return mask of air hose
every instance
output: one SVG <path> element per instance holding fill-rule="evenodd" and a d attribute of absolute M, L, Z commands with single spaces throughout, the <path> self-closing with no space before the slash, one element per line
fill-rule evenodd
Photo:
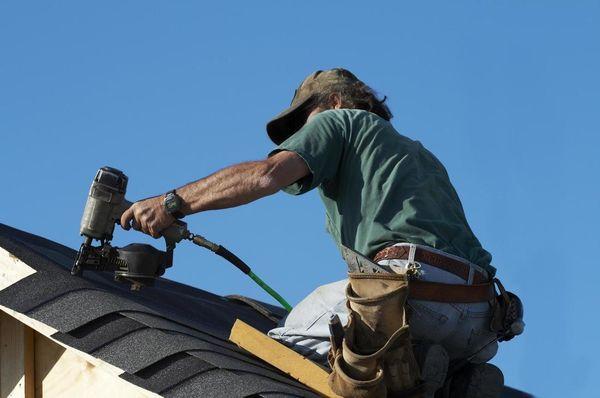
<path fill-rule="evenodd" d="M 265 291 L 282 305 L 288 312 L 291 311 L 292 307 L 284 298 L 259 277 L 255 274 L 247 264 L 226 248 L 218 244 L 212 242 L 199 235 L 190 233 L 188 239 L 197 245 L 208 249 L 227 260 L 245 274 L 247 275 Z"/>

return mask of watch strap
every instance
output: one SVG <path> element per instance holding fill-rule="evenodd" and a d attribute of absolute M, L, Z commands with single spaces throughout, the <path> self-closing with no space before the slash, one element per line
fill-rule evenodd
<path fill-rule="evenodd" d="M 181 219 L 185 217 L 185 216 L 181 211 L 180 209 L 182 202 L 181 196 L 177 195 L 175 188 L 165 194 L 165 200 L 164 207 L 166 211 L 174 217 L 178 219 Z M 169 208 L 166 203 L 166 196 L 170 194 L 176 196 L 178 200 L 179 208 L 174 210 Z"/>

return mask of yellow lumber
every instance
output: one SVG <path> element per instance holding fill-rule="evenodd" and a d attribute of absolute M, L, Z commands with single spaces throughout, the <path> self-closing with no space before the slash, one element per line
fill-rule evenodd
<path fill-rule="evenodd" d="M 286 373 L 295 379 L 309 387 L 325 397 L 339 397 L 329 387 L 327 382 L 328 374 L 325 370 L 306 358 L 285 346 L 279 343 L 240 320 L 237 319 L 231 331 L 229 339 L 236 344 L 266 362 Z"/>

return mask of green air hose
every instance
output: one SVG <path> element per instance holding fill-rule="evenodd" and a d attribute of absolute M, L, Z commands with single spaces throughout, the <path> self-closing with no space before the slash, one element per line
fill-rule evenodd
<path fill-rule="evenodd" d="M 224 247 L 209 241 L 200 235 L 190 234 L 188 239 L 199 246 L 207 248 L 225 259 L 238 268 L 242 272 L 247 275 L 265 291 L 281 304 L 288 312 L 291 311 L 292 307 L 285 299 L 259 277 L 255 274 L 247 264 L 234 254 Z"/>
<path fill-rule="evenodd" d="M 253 280 L 269 294 L 274 298 L 289 312 L 292 310 L 292 306 L 279 294 L 267 284 L 259 277 L 251 271 L 247 275 Z"/>

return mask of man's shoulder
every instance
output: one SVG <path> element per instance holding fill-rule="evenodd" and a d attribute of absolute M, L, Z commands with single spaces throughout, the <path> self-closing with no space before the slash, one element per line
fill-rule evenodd
<path fill-rule="evenodd" d="M 363 145 L 368 142 L 370 146 L 385 145 L 398 148 L 402 151 L 417 151 L 420 143 L 409 138 L 401 134 L 390 122 L 371 112 L 360 109 L 331 109 L 318 113 L 311 122 L 311 128 L 321 130 L 338 132 L 351 145 Z"/>
<path fill-rule="evenodd" d="M 364 119 L 366 118 L 371 119 L 374 121 L 379 121 L 389 122 L 377 115 L 373 113 L 366 110 L 360 109 L 342 108 L 340 109 L 330 109 L 319 113 L 316 117 L 320 116 L 328 118 L 347 119 Z"/>
<path fill-rule="evenodd" d="M 330 131 L 336 131 L 344 135 L 351 135 L 353 130 L 357 130 L 357 126 L 361 125 L 365 125 L 364 120 L 366 118 L 370 115 L 377 116 L 367 111 L 355 109 L 330 109 L 317 113 L 305 127 L 308 129 L 316 129 Z M 366 124 L 370 125 L 373 123 L 368 123 Z"/>
<path fill-rule="evenodd" d="M 332 109 L 321 112 L 315 116 L 314 120 L 319 124 L 327 124 L 336 125 L 349 133 L 353 131 L 358 132 L 375 129 L 376 130 L 392 130 L 397 133 L 390 122 L 373 113 L 366 110 L 358 109 Z"/>

